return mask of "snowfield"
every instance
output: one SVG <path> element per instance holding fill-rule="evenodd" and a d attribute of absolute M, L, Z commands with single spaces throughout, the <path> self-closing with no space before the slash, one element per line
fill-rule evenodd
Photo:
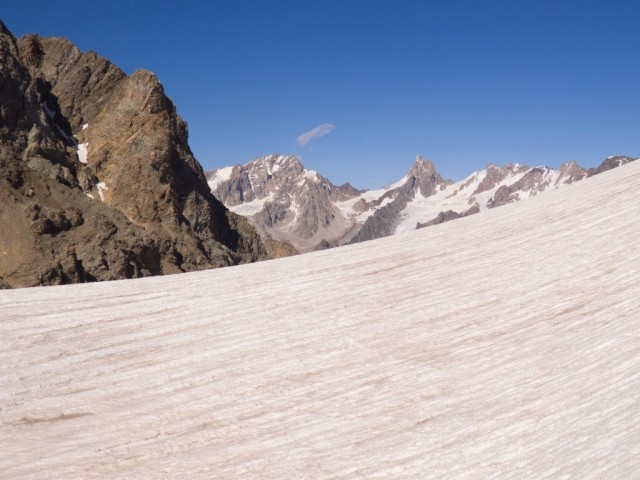
<path fill-rule="evenodd" d="M 640 478 L 640 165 L 638 161 L 531 199 L 444 224 L 375 241 L 252 265 L 140 280 L 0 292 L 0 478 L 548 478 Z"/>

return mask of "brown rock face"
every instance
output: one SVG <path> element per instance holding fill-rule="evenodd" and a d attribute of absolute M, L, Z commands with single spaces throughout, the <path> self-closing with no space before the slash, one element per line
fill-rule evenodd
<path fill-rule="evenodd" d="M 30 35 L 17 41 L 0 21 L 0 286 L 16 287 L 138 277 L 229 265 L 269 258 L 268 248 L 248 223 L 229 211 L 211 195 L 201 167 L 192 155 L 187 142 L 187 127 L 153 73 L 140 70 L 129 77 L 109 62 L 93 53 L 83 53 L 65 39 L 45 39 Z"/>

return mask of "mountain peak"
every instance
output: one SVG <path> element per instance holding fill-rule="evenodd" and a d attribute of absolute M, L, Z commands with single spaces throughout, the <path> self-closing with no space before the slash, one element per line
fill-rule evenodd
<path fill-rule="evenodd" d="M 419 155 L 415 159 L 414 163 L 409 171 L 409 175 L 414 175 L 419 176 L 420 173 L 425 172 L 433 173 L 437 174 L 437 171 L 435 165 L 432 161 L 426 159 Z"/>
<path fill-rule="evenodd" d="M 6 26 L 4 22 L 0 19 L 0 34 L 7 35 L 13 37 L 13 35 Z"/>
<path fill-rule="evenodd" d="M 420 155 L 417 155 L 414 162 L 414 165 L 419 165 L 428 166 L 432 168 L 435 168 L 433 162 L 427 159 L 426 159 Z"/>

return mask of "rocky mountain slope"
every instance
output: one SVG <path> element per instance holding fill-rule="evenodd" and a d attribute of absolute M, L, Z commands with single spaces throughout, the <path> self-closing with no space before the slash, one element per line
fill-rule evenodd
<path fill-rule="evenodd" d="M 201 167 L 192 155 L 187 142 L 187 128 L 156 77 L 148 71 L 139 70 L 128 76 L 116 66 L 92 52 L 83 53 L 67 40 L 29 35 L 17 40 L 0 21 L 0 226 L 0 285 L 15 287 L 125 278 L 171 273 L 236 264 L 269 258 L 269 248 L 244 219 L 230 212 L 212 196 Z"/>
<path fill-rule="evenodd" d="M 213 193 L 231 210 L 246 217 L 265 236 L 279 240 L 290 241 L 299 251 L 309 251 L 322 242 L 338 243 L 356 229 L 355 225 L 339 209 L 338 204 L 360 194 L 358 190 L 347 184 L 337 187 L 316 172 L 305 168 L 296 156 L 271 155 L 266 157 L 256 159 L 243 166 L 226 167 L 209 174 L 209 185 Z"/>
<path fill-rule="evenodd" d="M 247 165 L 221 168 L 208 174 L 208 181 L 213 193 L 232 211 L 245 216 L 266 237 L 290 242 L 301 251 L 369 240 L 419 228 L 466 216 L 533 196 L 550 189 L 555 189 L 633 160 L 628 157 L 609 157 L 600 167 L 587 171 L 574 162 L 563 164 L 557 169 L 512 164 L 502 167 L 490 164 L 483 170 L 473 173 L 463 180 L 455 183 L 440 176 L 433 163 L 418 157 L 405 176 L 390 186 L 376 190 L 360 191 L 347 184 L 338 187 L 314 171 L 307 170 L 295 156 L 272 155 L 255 159 Z"/>

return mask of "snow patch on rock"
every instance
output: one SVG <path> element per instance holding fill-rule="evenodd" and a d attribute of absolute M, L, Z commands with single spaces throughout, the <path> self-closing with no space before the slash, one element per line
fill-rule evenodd
<path fill-rule="evenodd" d="M 104 191 L 108 190 L 108 188 L 105 182 L 99 182 L 96 186 L 99 195 L 102 202 L 103 201 L 104 203 Z"/>
<path fill-rule="evenodd" d="M 88 164 L 88 153 L 87 148 L 89 144 L 88 142 L 80 143 L 77 147 L 77 152 L 79 161 L 84 164 Z"/>

